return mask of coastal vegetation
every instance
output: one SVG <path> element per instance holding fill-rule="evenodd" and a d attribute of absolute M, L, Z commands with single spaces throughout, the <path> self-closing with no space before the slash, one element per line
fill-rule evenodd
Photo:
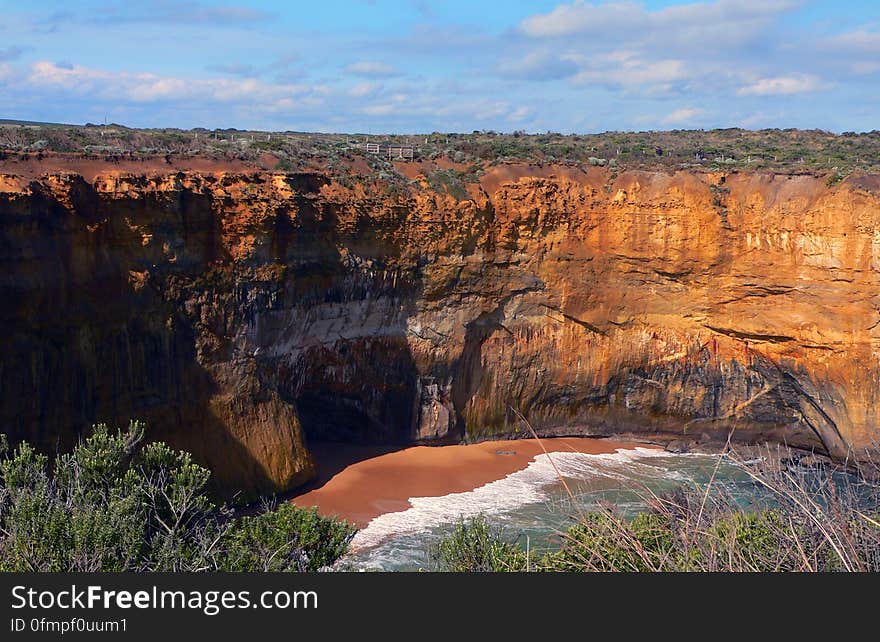
<path fill-rule="evenodd" d="M 136 129 L 117 124 L 85 126 L 0 120 L 0 158 L 13 162 L 52 153 L 72 154 L 110 162 L 158 159 L 168 163 L 193 157 L 251 162 L 282 171 L 295 171 L 315 164 L 344 173 L 352 161 L 359 160 L 385 181 L 402 180 L 388 153 L 370 151 L 395 146 L 412 147 L 414 161 L 428 161 L 444 157 L 475 174 L 497 163 L 514 162 L 607 166 L 613 171 L 632 169 L 672 171 L 699 168 L 714 171 L 760 170 L 785 174 L 809 174 L 833 177 L 834 183 L 854 172 L 880 172 L 880 131 L 835 133 L 823 130 L 774 129 L 752 130 L 737 128 L 628 132 L 613 131 L 585 134 L 506 132 L 479 129 L 469 133 L 434 132 L 430 134 L 384 135 L 254 131 L 233 129 Z M 450 175 L 436 178 L 442 184 L 461 177 Z"/>
<path fill-rule="evenodd" d="M 24 442 L 11 449 L 4 437 L 0 442 L 0 571 L 310 571 L 329 570 L 345 554 L 356 529 L 346 521 L 320 516 L 316 510 L 269 502 L 244 514 L 214 502 L 208 491 L 210 474 L 185 452 L 173 450 L 161 442 L 145 443 L 143 423 L 133 422 L 123 431 L 100 424 L 70 452 L 51 459 Z M 668 495 L 646 497 L 649 510 L 633 516 L 622 515 L 614 504 L 601 504 L 588 512 L 579 512 L 556 546 L 540 551 L 518 538 L 512 538 L 482 516 L 458 522 L 431 550 L 431 570 L 459 572 L 677 572 L 880 571 L 880 483 L 874 478 L 769 457 L 740 464 L 764 491 L 762 498 L 747 506 L 717 483 L 685 486 Z"/>
<path fill-rule="evenodd" d="M 483 516 L 460 522 L 432 549 L 433 570 L 459 572 L 608 572 L 769 572 L 880 571 L 880 483 L 821 470 L 751 464 L 745 464 L 755 481 L 767 491 L 767 501 L 746 508 L 718 487 L 688 487 L 664 497 L 649 497 L 650 510 L 627 520 L 611 504 L 578 516 L 574 525 L 561 535 L 561 546 L 551 551 L 533 552 L 489 524 Z"/>
<path fill-rule="evenodd" d="M 40 572 L 95 571 L 317 571 L 334 563 L 347 549 L 356 528 L 344 521 L 319 516 L 316 510 L 299 508 L 291 504 L 267 505 L 252 515 L 238 515 L 229 507 L 216 505 L 208 491 L 210 472 L 193 461 L 189 453 L 173 450 L 161 442 L 145 443 L 143 423 L 132 422 L 126 430 L 115 430 L 103 424 L 95 425 L 91 435 L 67 454 L 58 455 L 53 461 L 24 441 L 12 450 L 4 437 L 0 443 L 0 571 Z"/>

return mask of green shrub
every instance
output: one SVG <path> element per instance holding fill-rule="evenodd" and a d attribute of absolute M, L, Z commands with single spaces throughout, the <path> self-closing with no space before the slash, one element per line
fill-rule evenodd
<path fill-rule="evenodd" d="M 452 169 L 447 170 L 441 169 L 433 172 L 428 175 L 428 184 L 434 191 L 446 193 L 459 201 L 468 199 L 467 187 L 464 184 L 469 177 L 465 174 Z"/>
<path fill-rule="evenodd" d="M 790 560 L 787 555 L 779 556 L 786 546 L 782 534 L 784 525 L 779 514 L 773 510 L 754 513 L 736 513 L 719 519 L 709 527 L 705 535 L 711 549 L 724 551 L 728 554 L 719 556 L 717 560 L 718 570 L 745 570 L 765 572 L 785 570 L 796 570 L 789 565 Z"/>
<path fill-rule="evenodd" d="M 490 526 L 484 517 L 480 516 L 468 521 L 460 521 L 448 536 L 440 541 L 431 552 L 431 559 L 436 570 L 450 572 L 502 572 L 525 571 L 530 561 L 524 551 L 514 544 L 504 540 L 501 533 Z"/>
<path fill-rule="evenodd" d="M 229 537 L 220 565 L 223 570 L 233 570 L 245 568 L 267 571 L 315 571 L 330 565 L 345 553 L 355 530 L 349 523 L 319 516 L 316 509 L 303 509 L 288 503 L 258 515 L 241 519 Z"/>
<path fill-rule="evenodd" d="M 826 179 L 826 185 L 829 189 L 842 181 L 845 177 L 841 172 L 836 171 L 828 175 Z"/>
<path fill-rule="evenodd" d="M 676 569 L 678 561 L 669 521 L 665 516 L 644 513 L 638 515 L 630 522 L 611 513 L 592 513 L 587 515 L 577 524 L 569 529 L 563 547 L 559 552 L 549 554 L 542 564 L 553 570 L 566 571 L 582 570 L 639 572 Z"/>
<path fill-rule="evenodd" d="M 561 548 L 528 559 L 520 546 L 504 541 L 484 519 L 460 523 L 439 543 L 438 570 L 492 571 L 496 570 L 589 572 L 600 571 L 636 572 L 675 571 L 726 572 L 833 571 L 880 571 L 880 519 L 876 518 L 880 501 L 880 485 L 866 478 L 835 482 L 832 472 L 776 470 L 771 472 L 749 468 L 755 480 L 769 491 L 768 504 L 751 511 L 743 511 L 733 498 L 723 492 L 712 494 L 702 487 L 684 488 L 664 497 L 653 497 L 651 510 L 627 519 L 609 509 L 583 514 L 564 536 Z"/>
<path fill-rule="evenodd" d="M 102 424 L 95 426 L 93 434 L 70 453 L 58 456 L 53 463 L 24 442 L 10 453 L 4 438 L 0 443 L 0 571 L 207 571 L 315 570 L 332 564 L 345 552 L 355 528 L 342 521 L 320 517 L 316 512 L 286 504 L 258 515 L 235 519 L 228 508 L 215 506 L 207 492 L 210 472 L 192 461 L 189 453 L 173 450 L 160 441 L 143 445 L 144 426 L 134 421 L 126 431 L 114 431 Z"/>

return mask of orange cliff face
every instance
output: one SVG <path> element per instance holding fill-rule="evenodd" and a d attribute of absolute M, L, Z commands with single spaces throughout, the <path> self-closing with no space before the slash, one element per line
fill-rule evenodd
<path fill-rule="evenodd" d="M 76 174 L 46 175 L 36 181 L 0 174 L 0 331 L 0 421 L 12 438 L 29 438 L 50 449 L 69 446 L 93 422 L 147 419 L 151 436 L 190 450 L 213 470 L 225 489 L 256 493 L 291 488 L 315 475 L 307 440 L 328 439 L 374 443 L 446 442 L 523 433 L 510 408 L 517 407 L 544 434 L 604 435 L 625 432 L 657 437 L 783 441 L 841 457 L 876 449 L 880 280 L 880 179 L 856 177 L 828 189 L 823 179 L 803 176 L 630 172 L 612 178 L 606 169 L 500 166 L 490 169 L 462 201 L 419 185 L 397 190 L 366 177 L 339 179 L 317 173 L 182 173 L 159 175 L 102 174 L 90 184 Z"/>

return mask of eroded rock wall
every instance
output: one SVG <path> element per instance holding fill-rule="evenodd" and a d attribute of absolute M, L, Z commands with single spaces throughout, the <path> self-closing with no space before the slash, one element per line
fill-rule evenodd
<path fill-rule="evenodd" d="M 875 177 L 854 178 L 830 188 L 818 177 L 751 174 L 625 173 L 613 177 L 604 169 L 501 167 L 489 171 L 462 201 L 417 185 L 404 192 L 374 181 L 309 174 L 180 174 L 161 176 L 103 175 L 92 184 L 71 173 L 27 182 L 10 175 L 0 178 L 0 370 L 2 430 L 49 447 L 68 447 L 91 423 L 141 417 L 150 422 L 152 435 L 193 451 L 229 489 L 263 492 L 296 486 L 315 474 L 306 441 L 319 438 L 372 442 L 438 442 L 514 434 L 522 430 L 509 407 L 519 408 L 540 432 L 579 434 L 637 433 L 784 441 L 841 457 L 875 448 L 880 247 L 880 200 Z"/>

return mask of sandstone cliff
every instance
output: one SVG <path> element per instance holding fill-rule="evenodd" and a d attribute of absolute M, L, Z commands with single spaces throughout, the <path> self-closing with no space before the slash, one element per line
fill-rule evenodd
<path fill-rule="evenodd" d="M 452 441 L 513 434 L 521 430 L 508 407 L 518 407 L 544 433 L 674 435 L 784 441 L 842 458 L 875 449 L 879 433 L 875 408 L 880 386 L 880 201 L 877 177 L 852 178 L 831 188 L 813 176 L 624 173 L 557 167 L 500 166 L 490 170 L 463 200 L 416 185 L 404 191 L 365 177 L 336 179 L 317 173 L 100 175 L 90 184 L 77 174 L 46 175 L 37 181 L 0 175 L 0 430 L 50 448 L 65 447 L 94 421 L 148 420 L 151 435 L 192 451 L 214 470 L 227 489 L 263 492 L 296 486 L 315 474 L 306 441 L 323 438 L 372 442 Z"/>

